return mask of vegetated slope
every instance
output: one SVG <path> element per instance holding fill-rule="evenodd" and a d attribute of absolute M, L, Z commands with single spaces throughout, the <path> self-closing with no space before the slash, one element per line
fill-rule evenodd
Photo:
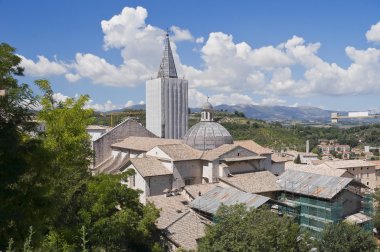
<path fill-rule="evenodd" d="M 316 127 L 299 125 L 285 126 L 278 122 L 266 122 L 261 120 L 245 118 L 243 114 L 238 112 L 233 113 L 227 112 L 215 111 L 215 120 L 222 124 L 230 133 L 235 140 L 240 140 L 251 139 L 264 146 L 278 150 L 283 149 L 293 149 L 305 152 L 306 140 L 309 140 L 311 149 L 317 145 L 320 139 L 324 139 L 331 140 L 335 139 L 342 144 L 347 144 L 353 147 L 360 145 L 380 146 L 380 124 L 365 125 L 346 129 L 335 127 Z M 113 125 L 115 125 L 128 116 L 139 118 L 140 122 L 145 125 L 145 110 L 124 110 L 122 114 L 118 113 L 113 115 Z M 97 124 L 110 126 L 111 118 L 111 113 L 97 113 L 95 123 Z M 189 117 L 189 128 L 200 121 L 200 113 L 192 113 Z"/>

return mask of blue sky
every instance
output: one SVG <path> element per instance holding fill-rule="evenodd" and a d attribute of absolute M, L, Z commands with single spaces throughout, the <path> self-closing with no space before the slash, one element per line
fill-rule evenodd
<path fill-rule="evenodd" d="M 17 48 L 17 53 L 22 57 L 26 76 L 19 80 L 31 84 L 35 79 L 46 78 L 50 80 L 58 99 L 79 94 L 89 94 L 92 100 L 90 106 L 99 110 L 107 110 L 145 101 L 145 80 L 157 74 L 165 31 L 169 28 L 179 76 L 185 76 L 189 81 L 190 106 L 198 106 L 204 102 L 207 94 L 213 104 L 251 104 L 322 107 L 327 109 L 350 110 L 363 110 L 380 108 L 380 1 L 181 1 L 136 1 L 58 0 L 12 1 L 0 0 L 0 42 L 5 42 Z"/>

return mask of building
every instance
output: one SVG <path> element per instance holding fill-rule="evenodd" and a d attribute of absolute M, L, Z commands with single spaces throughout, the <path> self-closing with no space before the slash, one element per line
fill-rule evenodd
<path fill-rule="evenodd" d="M 147 129 L 159 137 L 164 138 L 179 139 L 184 136 L 188 128 L 188 80 L 178 78 L 168 34 L 166 34 L 165 43 L 165 47 L 162 60 L 160 66 L 157 77 L 146 82 L 146 123 Z"/>
<path fill-rule="evenodd" d="M 337 223 L 345 220 L 345 218 L 362 211 L 369 218 L 371 215 L 370 206 L 373 204 L 370 197 L 367 198 L 362 194 L 363 184 L 351 178 L 327 176 L 305 172 L 292 170 L 288 170 L 278 177 L 278 184 L 280 188 L 277 200 L 286 206 L 280 206 L 279 209 L 284 213 L 289 212 L 294 215 L 296 221 L 303 227 L 308 229 L 313 237 L 319 237 L 326 224 Z"/>
<path fill-rule="evenodd" d="M 205 151 L 214 149 L 224 144 L 233 144 L 233 139 L 229 132 L 221 125 L 215 122 L 213 116 L 214 113 L 212 105 L 207 101 L 202 107 L 201 117 L 201 121 L 196 124 L 189 129 L 183 138 L 183 142 L 188 145 L 196 149 Z"/>

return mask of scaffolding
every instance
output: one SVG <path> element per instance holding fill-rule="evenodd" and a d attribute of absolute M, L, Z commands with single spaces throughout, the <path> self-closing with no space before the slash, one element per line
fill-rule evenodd
<path fill-rule="evenodd" d="M 307 230 L 312 237 L 319 238 L 324 228 L 328 224 L 333 224 L 337 223 L 342 220 L 342 204 L 337 201 L 333 202 L 328 200 L 312 198 L 306 196 L 296 195 L 290 192 L 285 192 L 280 195 L 279 200 L 282 202 L 287 204 L 287 206 L 280 206 L 282 212 L 295 217 L 294 219 L 302 228 Z"/>
<path fill-rule="evenodd" d="M 359 225 L 365 230 L 368 231 L 372 231 L 374 227 L 373 219 L 374 215 L 374 207 L 373 194 L 371 193 L 365 193 L 363 196 L 362 205 L 363 207 L 362 212 L 366 215 L 372 218 L 370 221 L 367 221 Z"/>

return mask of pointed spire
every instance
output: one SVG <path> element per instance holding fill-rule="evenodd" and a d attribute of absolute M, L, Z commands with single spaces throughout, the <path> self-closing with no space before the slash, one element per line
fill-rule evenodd
<path fill-rule="evenodd" d="M 176 69 L 172 52 L 170 45 L 169 36 L 168 32 L 166 35 L 165 42 L 165 47 L 163 56 L 158 73 L 157 77 L 160 78 L 160 77 L 173 78 L 178 78 L 177 75 Z"/>

